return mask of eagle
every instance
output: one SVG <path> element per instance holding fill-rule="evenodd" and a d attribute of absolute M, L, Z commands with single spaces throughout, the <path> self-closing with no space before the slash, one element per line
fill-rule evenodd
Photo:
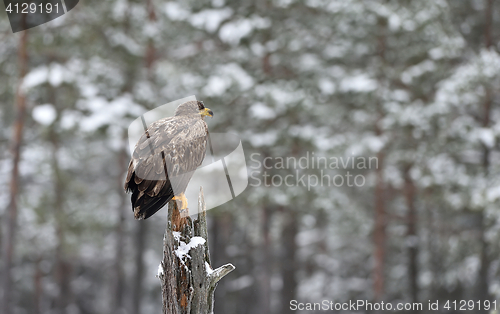
<path fill-rule="evenodd" d="M 207 116 L 213 117 L 213 111 L 205 107 L 202 101 L 188 101 L 178 106 L 173 116 L 161 119 L 151 124 L 141 137 L 136 145 L 130 161 L 124 186 L 125 192 L 132 192 L 131 201 L 135 219 L 142 220 L 150 217 L 173 199 L 181 203 L 180 212 L 184 212 L 187 208 L 187 200 L 184 193 L 194 172 L 202 163 L 205 156 L 208 134 L 208 127 L 204 119 Z"/>

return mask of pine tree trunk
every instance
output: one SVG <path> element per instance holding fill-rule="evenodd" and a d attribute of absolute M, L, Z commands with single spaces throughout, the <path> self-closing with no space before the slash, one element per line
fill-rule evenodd
<path fill-rule="evenodd" d="M 172 216 L 179 215 L 176 201 L 170 201 L 168 205 L 168 218 L 166 230 L 164 237 L 164 245 L 163 260 L 159 267 L 158 276 L 161 283 L 163 306 L 163 314 L 206 314 L 213 313 L 214 293 L 219 280 L 236 268 L 230 263 L 213 270 L 210 261 L 207 232 L 206 213 L 206 206 L 201 188 L 198 202 L 199 210 L 198 218 L 192 222 L 190 217 L 185 218 L 187 223 L 182 225 L 179 231 L 173 231 L 179 228 L 172 223 Z"/>
<path fill-rule="evenodd" d="M 284 218 L 284 225 L 281 238 L 282 238 L 283 253 L 282 258 L 281 274 L 283 285 L 281 295 L 282 300 L 280 302 L 282 306 L 281 313 L 293 313 L 294 311 L 290 308 L 289 304 L 291 300 L 296 300 L 296 292 L 298 284 L 296 276 L 298 269 L 296 257 L 298 248 L 296 241 L 297 234 L 299 230 L 298 220 L 298 214 L 294 210 L 286 213 L 287 214 Z"/>
<path fill-rule="evenodd" d="M 115 237 L 116 241 L 115 248 L 115 253 L 113 265 L 113 275 L 112 282 L 113 296 L 111 299 L 111 305 L 112 313 L 119 314 L 125 313 L 124 299 L 125 287 L 125 277 L 123 267 L 123 261 L 125 254 L 125 223 L 126 219 L 125 214 L 126 201 L 126 196 L 122 194 L 123 188 L 123 179 L 121 174 L 126 173 L 127 169 L 127 163 L 128 155 L 126 148 L 128 144 L 127 139 L 127 131 L 123 130 L 123 145 L 124 145 L 118 154 L 118 159 L 119 175 L 117 178 L 117 190 L 121 195 L 119 204 L 116 208 L 118 219 L 115 229 Z"/>
<path fill-rule="evenodd" d="M 143 257 L 145 249 L 146 237 L 147 232 L 146 225 L 143 220 L 137 224 L 137 228 L 135 232 L 135 244 L 136 248 L 135 257 L 135 272 L 133 282 L 132 304 L 131 309 L 134 314 L 141 314 L 141 303 L 143 295 L 144 263 Z"/>
<path fill-rule="evenodd" d="M 226 248 L 231 238 L 232 228 L 234 224 L 233 216 L 228 213 L 216 217 L 218 218 L 213 220 L 213 226 L 211 232 L 211 247 L 214 259 L 212 259 L 212 263 L 216 264 L 221 264 L 227 260 L 228 256 Z M 218 314 L 232 314 L 234 311 L 228 303 L 219 302 L 214 305 L 214 311 Z M 225 298 L 227 293 L 227 285 L 222 285 L 218 287 L 217 294 L 220 298 Z"/>
<path fill-rule="evenodd" d="M 259 291 L 258 298 L 259 296 L 259 305 L 255 313 L 264 314 L 269 314 L 271 311 L 271 282 L 273 259 L 271 252 L 271 236 L 270 232 L 271 224 L 271 217 L 273 213 L 272 209 L 268 206 L 264 205 L 262 209 L 262 234 L 263 240 L 259 248 L 260 252 L 258 259 L 259 270 L 257 275 Z"/>
<path fill-rule="evenodd" d="M 375 222 L 374 233 L 374 255 L 375 263 L 373 271 L 373 280 L 374 300 L 378 301 L 382 300 L 384 293 L 385 266 L 386 252 L 386 221 L 384 193 L 385 192 L 383 178 L 383 160 L 384 156 L 382 152 L 378 152 L 377 157 L 379 162 L 379 166 L 376 170 L 375 202 L 375 209 L 374 218 Z"/>
<path fill-rule="evenodd" d="M 406 235 L 407 239 L 408 261 L 408 268 L 409 290 L 411 298 L 411 302 L 418 302 L 418 250 L 419 246 L 417 232 L 417 213 L 415 205 L 415 198 L 416 190 L 415 185 L 410 175 L 411 164 L 404 168 L 404 193 L 407 205 L 407 233 Z"/>
<path fill-rule="evenodd" d="M 490 300 L 489 289 L 489 281 L 488 274 L 490 266 L 490 260 L 488 255 L 489 247 L 485 234 L 488 229 L 488 221 L 485 215 L 485 209 L 479 213 L 480 219 L 480 224 L 479 228 L 480 238 L 480 266 L 476 286 L 476 300 Z M 492 28 L 493 22 L 493 0 L 486 0 L 485 7 L 485 17 L 486 21 L 485 26 L 485 45 L 487 49 L 493 49 L 494 45 L 493 44 Z M 486 86 L 486 97 L 483 106 L 483 118 L 482 124 L 483 128 L 490 128 L 491 110 L 493 99 L 493 92 L 490 86 Z M 483 144 L 482 163 L 485 178 L 488 178 L 489 174 L 490 156 L 490 149 L 487 145 Z M 489 311 L 478 311 L 480 312 L 486 313 Z"/>
<path fill-rule="evenodd" d="M 72 265 L 68 260 L 66 254 L 66 216 L 64 208 L 64 195 L 66 195 L 66 185 L 64 181 L 63 171 L 61 170 L 59 158 L 59 151 L 61 143 L 59 135 L 57 131 L 57 120 L 59 120 L 61 113 L 57 106 L 56 93 L 55 88 L 49 87 L 49 101 L 53 104 L 57 111 L 57 115 L 56 122 L 52 123 L 49 129 L 49 140 L 52 145 L 52 156 L 53 188 L 54 198 L 52 207 L 54 210 L 55 225 L 57 240 L 57 245 L 54 253 L 55 257 L 54 279 L 58 286 L 59 292 L 55 298 L 54 303 L 54 311 L 58 314 L 66 314 L 68 305 L 70 304 L 72 294 L 71 289 Z"/>
<path fill-rule="evenodd" d="M 42 281 L 43 277 L 43 273 L 41 268 L 42 256 L 38 256 L 35 262 L 34 276 L 34 280 L 33 284 L 34 288 L 33 303 L 33 314 L 40 314 L 43 312 L 41 307 L 43 295 Z"/>
<path fill-rule="evenodd" d="M 17 203 L 19 183 L 19 168 L 25 116 L 26 114 L 26 101 L 24 93 L 21 87 L 28 68 L 27 45 L 28 30 L 21 33 L 18 53 L 20 77 L 16 93 L 16 105 L 17 109 L 12 142 L 12 152 L 13 158 L 10 185 L 10 198 L 5 216 L 6 220 L 5 235 L 2 240 L 4 240 L 2 256 L 3 263 L 1 287 L 3 294 L 0 300 L 0 313 L 7 314 L 12 313 L 11 302 L 12 304 L 12 293 L 15 289 L 12 286 L 12 269 L 14 252 L 15 238 L 17 231 L 17 216 L 18 212 Z M 23 23 L 25 23 L 25 15 L 23 15 Z"/>
<path fill-rule="evenodd" d="M 386 252 L 386 227 L 387 223 L 386 218 L 385 200 L 384 167 L 384 158 L 385 156 L 383 150 L 377 153 L 378 166 L 377 164 L 376 174 L 374 209 L 374 230 L 373 234 L 374 240 L 374 256 L 373 281 L 373 297 L 375 301 L 382 301 L 385 291 L 385 274 Z M 378 76 L 379 85 L 383 86 L 387 78 L 384 69 L 386 65 L 387 35 L 387 20 L 383 18 L 379 18 L 378 23 L 378 29 L 379 33 L 377 37 L 378 47 L 378 56 L 381 62 L 381 67 Z M 375 133 L 379 138 L 384 134 L 379 124 L 384 116 L 383 106 L 378 101 L 377 108 L 379 116 L 374 127 Z"/>

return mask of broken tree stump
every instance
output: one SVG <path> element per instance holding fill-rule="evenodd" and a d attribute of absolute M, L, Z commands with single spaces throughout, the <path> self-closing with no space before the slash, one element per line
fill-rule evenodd
<path fill-rule="evenodd" d="M 173 221 L 183 221 L 179 227 L 173 223 L 172 217 L 180 216 L 176 201 L 168 202 L 168 217 L 166 231 L 164 237 L 163 259 L 159 266 L 158 275 L 161 283 L 163 307 L 163 314 L 213 314 L 214 293 L 219 280 L 236 268 L 231 264 L 226 264 L 214 270 L 211 266 L 209 253 L 207 224 L 206 219 L 206 207 L 202 188 L 200 188 L 198 203 L 198 218 L 193 221 L 189 216 L 181 220 L 175 219 Z"/>

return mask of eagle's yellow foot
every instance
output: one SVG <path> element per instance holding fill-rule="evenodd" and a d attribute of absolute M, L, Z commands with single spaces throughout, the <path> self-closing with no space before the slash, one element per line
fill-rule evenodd
<path fill-rule="evenodd" d="M 181 202 L 181 206 L 179 209 L 180 214 L 188 208 L 188 202 L 186 197 L 184 193 L 180 193 L 182 194 L 177 195 L 172 198 L 172 200 L 179 201 Z"/>

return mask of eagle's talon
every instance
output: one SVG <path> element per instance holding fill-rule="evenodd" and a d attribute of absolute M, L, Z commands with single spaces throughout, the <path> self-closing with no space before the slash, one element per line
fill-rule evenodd
<path fill-rule="evenodd" d="M 179 212 L 182 212 L 187 210 L 188 208 L 188 202 L 186 197 L 184 193 L 180 193 L 182 194 L 177 195 L 172 198 L 172 200 L 176 200 L 174 201 L 179 202 L 181 203 L 180 209 L 179 207 Z"/>

